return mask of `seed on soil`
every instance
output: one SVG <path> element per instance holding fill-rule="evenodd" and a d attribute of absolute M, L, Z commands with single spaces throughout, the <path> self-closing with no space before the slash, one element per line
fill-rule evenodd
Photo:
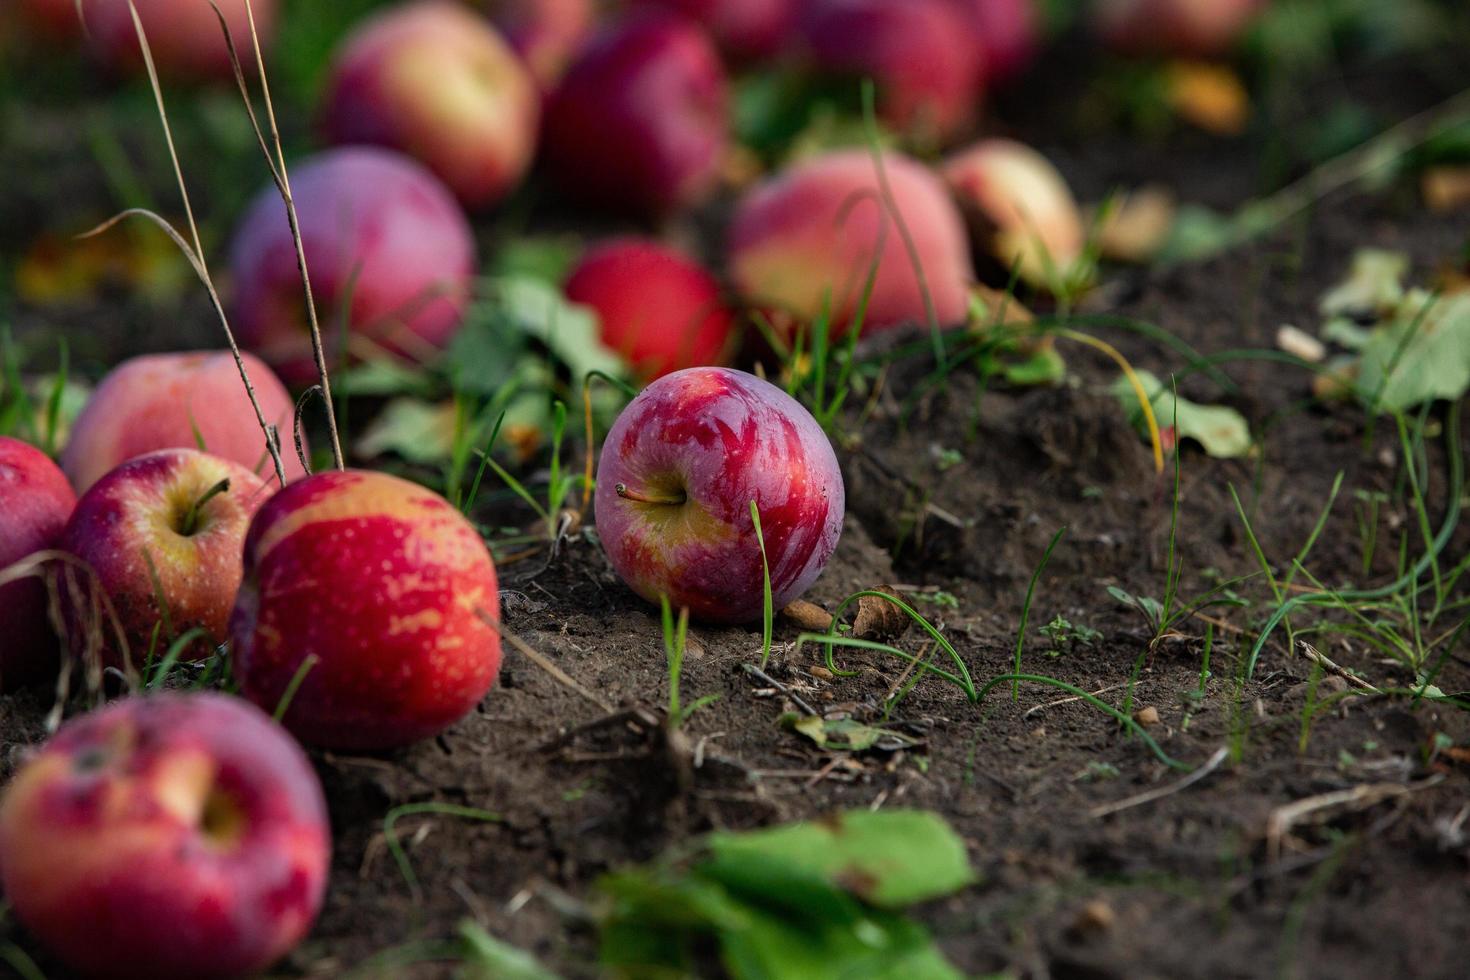
<path fill-rule="evenodd" d="M 1135 713 L 1134 720 L 1140 725 L 1146 728 L 1155 726 L 1159 724 L 1161 720 L 1158 710 L 1152 706 L 1146 706 Z"/>

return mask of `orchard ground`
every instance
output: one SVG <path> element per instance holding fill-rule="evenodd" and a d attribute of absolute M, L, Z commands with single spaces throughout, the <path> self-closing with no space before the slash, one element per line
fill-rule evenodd
<path fill-rule="evenodd" d="M 439 738 L 396 753 L 360 757 L 314 752 L 331 810 L 336 846 L 326 907 L 313 935 L 272 976 L 340 976 L 386 950 L 449 936 L 468 917 L 569 977 L 595 976 L 593 939 L 569 913 L 603 871 L 652 857 L 706 828 L 747 827 L 856 807 L 926 807 L 943 814 L 966 839 L 980 883 L 918 913 L 963 971 L 1053 977 L 1462 976 L 1470 923 L 1465 815 L 1470 714 L 1404 697 L 1335 698 L 1351 683 L 1285 647 L 1279 630 L 1247 680 L 1241 666 L 1273 601 L 1263 575 L 1233 587 L 1245 602 L 1181 620 L 1162 638 L 1108 588 L 1164 600 L 1174 503 L 1172 457 L 1163 475 L 1108 391 L 1117 370 L 1086 347 L 1063 346 L 1072 377 L 1060 387 L 981 390 L 972 371 L 959 370 L 909 403 L 936 367 L 921 330 L 864 352 L 918 348 L 892 360 L 876 400 L 852 399 L 836 426 L 849 512 L 838 552 L 808 598 L 830 610 L 854 591 L 896 585 L 952 642 L 978 684 L 1011 672 L 1029 581 L 1055 532 L 1067 529 L 1036 584 L 1021 652 L 1022 670 L 1077 686 L 1120 708 L 1158 712 L 1148 732 L 1171 758 L 1199 767 L 1224 749 L 1227 758 L 1197 782 L 1148 802 L 1133 798 L 1184 778 L 1108 715 L 1049 686 L 1000 684 L 978 705 L 935 677 L 922 677 L 887 720 L 904 748 L 828 752 L 778 722 L 801 705 L 874 723 L 904 678 L 903 661 L 840 649 L 836 660 L 858 676 L 831 677 L 818 647 L 793 648 L 800 628 L 779 617 L 766 681 L 743 669 L 761 658 L 761 629 L 692 627 L 681 687 L 685 701 L 718 694 L 684 726 L 691 754 L 674 753 L 635 721 L 596 726 L 613 708 L 659 709 L 669 698 L 659 614 L 621 584 L 585 532 L 501 566 L 505 627 L 593 694 L 590 699 L 510 648 L 497 686 L 474 714 Z M 1341 489 L 1305 565 L 1321 583 L 1381 584 L 1396 577 L 1403 534 L 1411 561 L 1423 551 L 1398 432 L 1387 418 L 1370 428 L 1361 408 L 1311 403 L 1309 373 L 1268 359 L 1223 362 L 1231 391 L 1199 372 L 1180 380 L 1181 395 L 1240 409 L 1260 442 L 1255 456 L 1225 462 L 1182 448 L 1176 544 L 1185 603 L 1260 566 L 1228 488 L 1236 488 L 1258 545 L 1278 571 L 1308 542 L 1341 473 Z M 1273 347 L 1280 324 L 1315 325 L 1318 299 L 1364 245 L 1404 251 L 1424 271 L 1464 250 L 1465 215 L 1429 215 L 1410 191 L 1338 191 L 1259 241 L 1192 266 L 1109 274 L 1087 313 L 1152 322 L 1205 354 Z M 1148 153 L 1128 139 L 1078 142 L 1036 115 L 1021 132 L 1049 153 L 1088 200 L 1118 185 L 1160 180 L 1214 206 L 1236 206 L 1261 186 L 1257 148 L 1186 134 Z M 16 305 L 15 336 L 45 356 L 58 333 L 70 343 L 72 370 L 92 374 L 130 354 L 218 345 L 218 328 L 189 289 L 172 316 L 115 296 L 57 311 Z M 5 253 L 16 254 L 46 216 L 110 199 L 89 156 L 29 177 L 33 199 L 9 198 Z M 1 778 L 43 733 L 51 697 L 36 690 L 0 698 Z M 1447 506 L 1452 425 L 1442 404 L 1421 420 L 1429 519 L 1437 529 Z M 1368 645 L 1314 636 L 1323 655 L 1379 689 L 1412 689 L 1415 677 Z M 5 154 L 23 168 L 45 168 L 78 146 L 61 116 L 41 115 Z M 1435 84 L 1400 66 L 1360 95 L 1383 114 L 1402 118 L 1435 102 Z M 1116 345 L 1134 365 L 1165 377 L 1188 366 L 1176 351 L 1140 335 L 1083 320 L 1077 324 Z M 534 517 L 499 487 L 483 495 L 475 516 L 485 527 L 530 527 Z M 494 821 L 417 812 L 384 823 L 397 808 L 431 801 L 484 809 Z M 1434 683 L 1446 693 L 1470 689 L 1464 652 L 1446 659 Z M 1366 786 L 1371 789 L 1280 824 L 1289 804 Z M 1443 553 L 1448 568 L 1470 552 L 1470 522 L 1462 521 Z M 443 962 L 383 966 L 381 976 L 445 976 Z M 407 882 L 384 834 L 400 840 L 418 883 Z M 9 919 L 0 934 L 50 964 Z M 927 656 L 923 633 L 911 628 L 896 644 Z M 1073 625 L 1071 641 L 1038 631 L 1059 617 Z M 1379 545 L 1365 560 L 1366 521 L 1378 527 Z M 166 201 L 165 170 L 146 178 Z M 144 130 L 121 134 L 125 145 L 155 138 Z"/>

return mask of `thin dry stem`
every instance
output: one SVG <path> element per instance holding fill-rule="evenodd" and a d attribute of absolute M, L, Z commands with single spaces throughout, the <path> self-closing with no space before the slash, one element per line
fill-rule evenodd
<path fill-rule="evenodd" d="M 615 710 L 611 704 L 574 679 L 546 657 L 502 626 L 497 619 L 482 609 L 476 609 L 476 615 L 487 625 L 496 631 L 502 638 L 533 663 L 563 685 L 606 712 L 611 713 Z"/>

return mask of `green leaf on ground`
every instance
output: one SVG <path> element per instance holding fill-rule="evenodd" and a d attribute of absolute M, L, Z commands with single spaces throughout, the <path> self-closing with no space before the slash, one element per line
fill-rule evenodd
<path fill-rule="evenodd" d="M 1177 439 L 1192 439 L 1201 445 L 1207 454 L 1219 458 L 1232 458 L 1245 455 L 1253 444 L 1247 421 L 1239 412 L 1224 406 L 1205 406 L 1176 396 L 1161 380 L 1149 372 L 1140 370 L 1136 373 L 1144 389 L 1148 393 L 1154 414 L 1161 428 L 1174 424 Z M 1123 404 L 1133 425 L 1143 431 L 1145 423 L 1142 408 L 1134 388 L 1126 377 L 1119 377 L 1109 389 Z"/>
<path fill-rule="evenodd" d="M 861 752 L 873 748 L 886 740 L 885 748 L 903 748 L 919 744 L 917 739 L 885 728 L 868 725 L 853 719 L 827 719 L 817 716 L 807 716 L 794 714 L 782 715 L 780 721 L 782 725 L 809 738 L 820 747 L 837 751 Z"/>
<path fill-rule="evenodd" d="M 1470 295 L 1461 294 L 1438 299 L 1414 290 L 1404 301 L 1397 316 L 1376 328 L 1363 348 L 1356 389 L 1365 402 L 1385 411 L 1400 411 L 1437 399 L 1453 399 L 1470 390 Z"/>
<path fill-rule="evenodd" d="M 462 965 L 457 975 L 458 980 L 560 980 L 559 976 L 544 968 L 530 954 L 494 937 L 473 921 L 465 921 L 459 930 L 465 949 Z"/>

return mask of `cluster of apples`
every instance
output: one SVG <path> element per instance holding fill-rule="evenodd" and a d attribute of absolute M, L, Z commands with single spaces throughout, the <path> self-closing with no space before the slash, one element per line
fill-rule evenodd
<path fill-rule="evenodd" d="M 238 698 L 202 693 L 133 695 L 70 722 L 25 763 L 0 798 L 0 884 L 17 915 L 57 956 L 86 976 L 229 977 L 250 974 L 278 958 L 304 937 L 321 905 L 330 857 L 330 832 L 321 787 L 298 743 L 335 749 L 387 749 L 436 735 L 469 712 L 491 688 L 500 664 L 498 583 L 490 552 L 474 527 L 437 493 L 387 474 L 347 470 L 308 475 L 292 464 L 281 487 L 268 462 L 264 436 L 229 353 L 192 353 L 136 357 L 105 378 L 79 419 L 58 467 L 40 449 L 0 436 L 0 690 L 47 680 L 65 663 L 132 672 L 172 647 L 184 661 L 205 659 L 227 639 Z M 262 362 L 246 355 L 261 413 L 273 424 L 289 425 L 292 406 L 285 387 Z"/>

